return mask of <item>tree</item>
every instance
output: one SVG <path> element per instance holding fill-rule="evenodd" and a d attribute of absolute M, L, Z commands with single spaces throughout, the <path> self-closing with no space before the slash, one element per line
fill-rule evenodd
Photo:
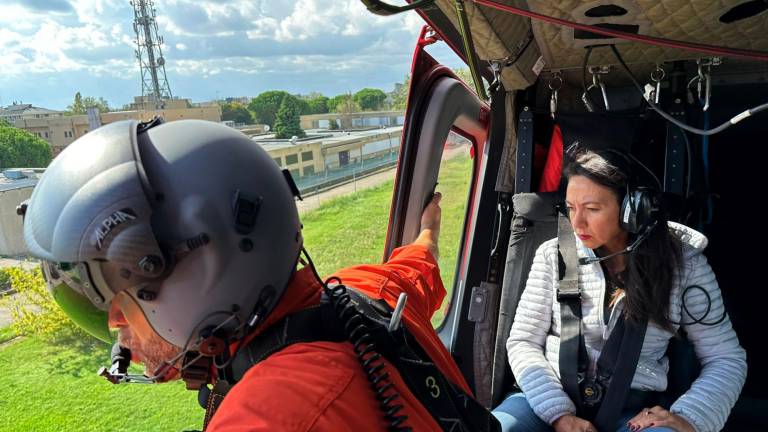
<path fill-rule="evenodd" d="M 109 112 L 110 110 L 108 102 L 101 97 L 97 99 L 90 96 L 82 97 L 81 93 L 77 92 L 74 97 L 73 103 L 67 107 L 66 115 L 82 115 L 87 113 L 87 109 L 93 107 L 97 107 L 100 113 Z"/>
<path fill-rule="evenodd" d="M 394 89 L 390 94 L 392 99 L 392 110 L 405 110 L 406 108 L 408 94 L 410 86 L 410 74 L 405 76 L 403 83 L 396 83 Z"/>
<path fill-rule="evenodd" d="M 52 159 L 51 150 L 47 142 L 28 132 L 11 126 L 7 124 L 0 124 L 0 168 L 21 167 L 46 167 Z"/>
<path fill-rule="evenodd" d="M 251 113 L 245 105 L 237 102 L 227 103 L 221 103 L 222 115 L 222 120 L 230 120 L 240 124 L 251 124 L 253 121 Z"/>
<path fill-rule="evenodd" d="M 363 111 L 373 111 L 381 109 L 383 104 L 387 97 L 387 95 L 382 91 L 378 89 L 369 88 L 365 88 L 354 94 L 353 98 Z"/>
<path fill-rule="evenodd" d="M 305 115 L 312 114 L 310 105 L 309 105 L 308 101 L 302 98 L 291 96 L 291 97 L 295 99 L 299 112 L 300 115 Z"/>
<path fill-rule="evenodd" d="M 286 91 L 274 90 L 261 93 L 248 104 L 248 109 L 252 112 L 255 119 L 258 123 L 265 124 L 271 127 L 271 128 L 275 126 L 276 114 L 285 98 L 290 96 Z"/>
<path fill-rule="evenodd" d="M 328 131 L 329 130 L 339 130 L 339 125 L 336 119 L 329 119 Z"/>
<path fill-rule="evenodd" d="M 463 81 L 470 89 L 476 92 L 477 91 L 475 85 L 471 72 L 468 68 L 459 68 L 453 70 L 457 77 Z M 480 81 L 484 83 L 482 79 Z"/>
<path fill-rule="evenodd" d="M 299 115 L 300 105 L 297 98 L 293 97 L 284 97 L 277 112 L 274 126 L 275 138 L 282 139 L 287 139 L 294 136 L 301 137 L 307 136 L 300 126 L 300 120 Z"/>
<path fill-rule="evenodd" d="M 334 97 L 329 100 L 327 104 L 330 111 L 339 113 L 348 114 L 354 112 L 359 112 L 361 109 L 359 105 L 355 102 L 351 94 L 342 94 Z"/>
<path fill-rule="evenodd" d="M 310 109 L 310 114 L 323 114 L 329 112 L 328 104 L 329 98 L 322 95 L 318 95 L 318 96 L 307 99 Z"/>

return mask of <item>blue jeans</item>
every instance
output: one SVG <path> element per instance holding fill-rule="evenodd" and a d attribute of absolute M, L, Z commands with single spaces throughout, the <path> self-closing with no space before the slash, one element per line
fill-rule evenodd
<path fill-rule="evenodd" d="M 500 422 L 502 432 L 516 431 L 535 432 L 550 432 L 554 430 L 553 428 L 542 420 L 535 414 L 523 393 L 510 394 L 499 406 L 494 409 L 492 413 Z M 633 411 L 631 412 L 623 412 L 620 419 L 615 428 L 615 432 L 630 432 L 626 423 L 638 413 Z M 643 428 L 643 432 L 674 432 L 673 429 L 662 427 Z"/>

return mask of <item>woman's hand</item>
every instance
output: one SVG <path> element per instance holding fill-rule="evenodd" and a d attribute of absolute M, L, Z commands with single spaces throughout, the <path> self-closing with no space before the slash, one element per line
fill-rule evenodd
<path fill-rule="evenodd" d="M 414 243 L 422 245 L 428 248 L 436 261 L 438 258 L 438 241 L 440 229 L 441 217 L 441 209 L 439 205 L 442 195 L 437 191 L 422 213 L 421 222 L 421 231 L 418 237 Z"/>
<path fill-rule="evenodd" d="M 556 432 L 597 432 L 596 427 L 586 420 L 570 414 L 566 414 L 556 420 L 552 425 Z"/>
<path fill-rule="evenodd" d="M 643 410 L 628 422 L 629 429 L 632 431 L 639 431 L 649 427 L 667 427 L 679 432 L 696 432 L 691 424 L 681 417 L 672 413 L 660 406 L 649 408 Z"/>

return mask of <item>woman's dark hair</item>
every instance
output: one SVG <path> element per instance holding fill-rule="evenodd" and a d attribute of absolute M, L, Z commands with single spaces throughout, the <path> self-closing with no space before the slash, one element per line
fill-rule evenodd
<path fill-rule="evenodd" d="M 672 328 L 669 317 L 670 294 L 682 262 L 682 251 L 680 241 L 670 233 L 664 211 L 659 211 L 656 218 L 658 222 L 649 235 L 636 250 L 627 255 L 625 290 L 625 308 L 626 318 L 635 322 L 652 321 L 671 332 Z M 574 176 L 583 176 L 613 191 L 620 207 L 628 188 L 647 187 L 659 193 L 655 180 L 638 162 L 622 152 L 614 150 L 597 150 L 579 146 L 568 151 L 568 163 L 565 170 L 567 180 Z M 636 236 L 630 233 L 628 243 L 633 242 Z"/>

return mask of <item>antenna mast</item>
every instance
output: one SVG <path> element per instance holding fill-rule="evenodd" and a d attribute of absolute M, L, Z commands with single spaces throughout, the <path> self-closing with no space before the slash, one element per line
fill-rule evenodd
<path fill-rule="evenodd" d="M 164 100 L 172 98 L 172 94 L 168 83 L 164 66 L 165 60 L 162 54 L 161 46 L 164 42 L 162 36 L 159 35 L 155 15 L 154 0 L 133 0 L 129 2 L 133 7 L 135 17 L 133 27 L 136 34 L 135 42 L 137 46 L 135 53 L 139 62 L 142 84 L 142 100 L 155 102 L 156 108 L 162 108 Z"/>

